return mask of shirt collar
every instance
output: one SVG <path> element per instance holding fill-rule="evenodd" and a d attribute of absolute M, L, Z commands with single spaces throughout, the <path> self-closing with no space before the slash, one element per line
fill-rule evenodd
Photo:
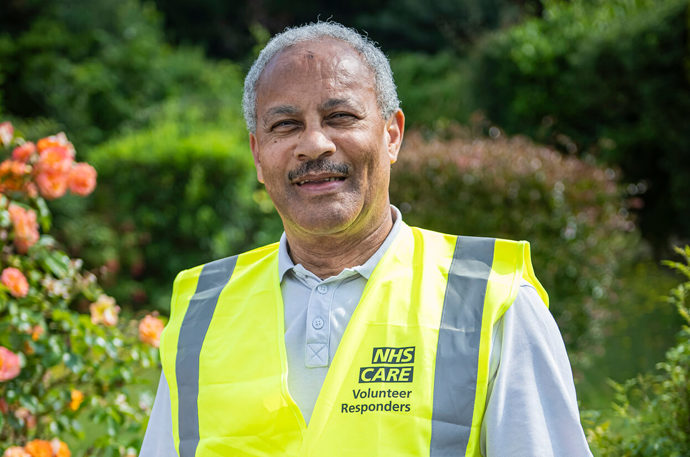
<path fill-rule="evenodd" d="M 395 206 L 391 205 L 394 220 L 393 227 L 384 241 L 378 249 L 364 264 L 345 269 L 355 271 L 363 277 L 368 280 L 379 261 L 390 246 L 402 227 L 402 217 L 400 211 Z M 288 254 L 288 246 L 285 231 L 280 238 L 278 257 L 279 278 L 281 283 L 285 274 L 296 266 Z"/>

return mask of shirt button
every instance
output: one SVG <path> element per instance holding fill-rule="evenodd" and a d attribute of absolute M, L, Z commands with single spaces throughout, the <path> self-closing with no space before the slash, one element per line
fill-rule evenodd
<path fill-rule="evenodd" d="M 317 287 L 317 291 L 322 294 L 325 294 L 328 290 L 328 286 L 322 284 Z"/>
<path fill-rule="evenodd" d="M 312 325 L 314 329 L 319 330 L 324 327 L 324 321 L 322 318 L 318 317 L 316 318 L 314 318 L 312 322 Z"/>

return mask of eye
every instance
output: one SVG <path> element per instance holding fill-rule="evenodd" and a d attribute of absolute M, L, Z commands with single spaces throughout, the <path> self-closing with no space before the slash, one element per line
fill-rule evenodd
<path fill-rule="evenodd" d="M 291 130 L 297 126 L 298 122 L 294 120 L 288 119 L 284 119 L 286 120 L 281 120 L 276 122 L 272 124 L 270 130 L 273 131 L 287 131 Z"/>
<path fill-rule="evenodd" d="M 334 112 L 327 117 L 327 120 L 332 122 L 339 123 L 348 124 L 357 121 L 359 117 L 349 112 Z"/>

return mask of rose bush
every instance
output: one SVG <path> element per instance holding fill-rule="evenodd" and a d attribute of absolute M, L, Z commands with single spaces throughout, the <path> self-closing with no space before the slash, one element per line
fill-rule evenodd
<path fill-rule="evenodd" d="M 0 451 L 4 457 L 69 457 L 71 452 L 64 440 L 83 440 L 86 455 L 133 455 L 143 434 L 141 428 L 151 403 L 133 391 L 143 368 L 157 364 L 157 342 L 163 322 L 150 314 L 140 323 L 119 317 L 120 308 L 111 297 L 105 295 L 91 272 L 83 270 L 81 259 L 71 259 L 48 233 L 51 227 L 51 215 L 45 200 L 62 197 L 68 192 L 78 196 L 90 195 L 96 185 L 96 171 L 88 163 L 75 163 L 75 149 L 63 133 L 41 139 L 34 144 L 16 135 L 11 123 L 0 123 L 0 350 Z M 80 416 L 104 431 L 87 439 L 81 427 Z"/>

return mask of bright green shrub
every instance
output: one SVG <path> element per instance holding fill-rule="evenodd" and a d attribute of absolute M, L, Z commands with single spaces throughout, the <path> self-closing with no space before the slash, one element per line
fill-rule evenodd
<path fill-rule="evenodd" d="M 612 383 L 617 393 L 613 410 L 608 412 L 609 420 L 600 423 L 595 412 L 588 412 L 589 421 L 587 435 L 595 455 L 603 457 L 678 457 L 690 455 L 690 264 L 690 246 L 676 251 L 684 257 L 684 262 L 664 262 L 685 277 L 683 282 L 670 291 L 667 302 L 677 308 L 685 323 L 678 337 L 678 343 L 667 352 L 665 360 L 657 365 L 657 372 L 641 375 L 622 384 Z"/>
<path fill-rule="evenodd" d="M 442 130 L 452 123 L 468 121 L 471 113 L 473 101 L 469 75 L 471 71 L 466 59 L 461 59 L 448 51 L 434 55 L 415 53 L 398 54 L 391 57 L 391 64 L 407 124 L 413 126 L 421 126 L 437 130 Z"/>
<path fill-rule="evenodd" d="M 628 182 L 645 181 L 643 188 L 632 188 L 636 192 L 647 189 L 640 223 L 645 235 L 659 244 L 674 235 L 687 237 L 690 233 L 690 199 L 685 189 L 690 177 L 690 155 L 687 120 L 690 116 L 690 80 L 688 76 L 688 0 L 579 0 L 568 2 L 555 0 L 547 2 L 543 18 L 530 20 L 518 26 L 496 34 L 483 42 L 476 51 L 474 90 L 477 108 L 485 110 L 489 118 L 510 133 L 528 134 L 539 142 L 553 144 L 568 152 L 587 151 L 621 167 Z"/>
<path fill-rule="evenodd" d="M 0 183 L 0 415 L 0 453 L 13 446 L 50 447 L 48 440 L 56 439 L 61 451 L 47 454 L 59 457 L 68 457 L 69 451 L 59 440 L 74 444 L 78 441 L 82 451 L 93 456 L 130 454 L 139 447 L 145 420 L 151 405 L 141 393 L 141 371 L 158 363 L 157 350 L 138 341 L 156 345 L 163 323 L 154 316 L 148 315 L 142 324 L 118 316 L 119 308 L 113 299 L 104 294 L 93 273 L 83 268 L 81 259 L 69 257 L 50 234 L 51 216 L 42 194 L 56 198 L 66 189 L 59 186 L 45 186 L 45 177 L 54 184 L 65 181 L 73 194 L 83 195 L 93 190 L 93 180 L 80 183 L 72 177 L 75 167 L 69 142 L 53 139 L 61 144 L 50 149 L 59 152 L 61 166 L 50 168 L 44 158 L 51 154 L 38 143 L 40 154 L 27 142 L 23 153 L 11 155 L 14 147 L 22 144 L 22 139 L 11 134 L 4 136 L 10 130 L 7 123 L 0 125 Z M 81 427 L 86 422 L 100 427 L 98 436 L 87 436 Z M 73 455 L 84 455 L 72 446 Z M 25 455 L 11 451 L 7 455 Z"/>
<path fill-rule="evenodd" d="M 450 233 L 531 240 L 535 272 L 550 294 L 553 310 L 569 348 L 577 350 L 575 362 L 581 367 L 595 354 L 609 316 L 618 305 L 615 281 L 620 265 L 629 263 L 639 252 L 639 240 L 632 222 L 628 216 L 614 170 L 601 168 L 573 157 L 565 157 L 556 151 L 535 145 L 524 138 L 426 141 L 417 134 L 408 134 L 398 161 L 393 168 L 391 199 L 399 207 L 408 223 Z"/>

